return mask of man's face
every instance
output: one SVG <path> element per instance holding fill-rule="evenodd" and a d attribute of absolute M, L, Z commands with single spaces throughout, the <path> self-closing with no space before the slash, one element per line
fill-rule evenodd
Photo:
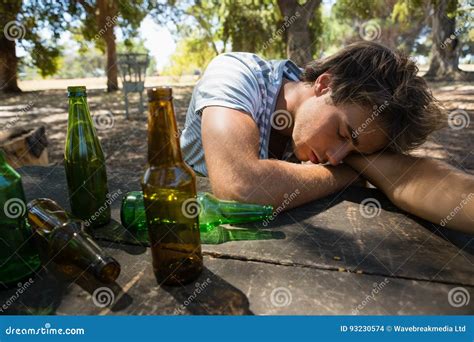
<path fill-rule="evenodd" d="M 314 163 L 324 163 L 328 162 L 333 165 L 337 165 L 352 151 L 368 154 L 373 153 L 383 148 L 388 142 L 388 138 L 379 125 L 379 121 L 370 108 L 366 108 L 354 105 L 334 105 L 330 99 L 330 92 L 320 96 L 311 96 L 301 103 L 295 114 L 295 122 L 292 135 L 296 157 L 302 161 L 310 161 Z"/>

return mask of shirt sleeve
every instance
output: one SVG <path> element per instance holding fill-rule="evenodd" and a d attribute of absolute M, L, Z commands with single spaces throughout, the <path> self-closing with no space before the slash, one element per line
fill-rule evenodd
<path fill-rule="evenodd" d="M 237 58 L 231 55 L 222 54 L 212 60 L 198 84 L 195 95 L 195 112 L 200 113 L 205 107 L 212 106 L 221 106 L 246 112 L 250 114 L 255 118 L 259 108 L 260 91 L 256 77 L 246 64 Z"/>

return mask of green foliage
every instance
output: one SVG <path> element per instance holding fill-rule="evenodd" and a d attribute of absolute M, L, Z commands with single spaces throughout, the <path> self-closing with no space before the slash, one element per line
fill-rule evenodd
<path fill-rule="evenodd" d="M 57 44 L 60 34 L 69 27 L 67 22 L 63 20 L 63 15 L 68 9 L 68 3 L 65 1 L 51 1 L 31 0 L 23 2 L 20 0 L 6 1 L 0 1 L 0 16 L 1 22 L 6 24 L 11 21 L 16 21 L 19 23 L 18 30 L 20 33 L 17 43 L 25 49 L 29 54 L 28 58 L 20 59 L 19 68 L 37 67 L 43 77 L 54 74 L 58 66 L 58 58 L 61 52 Z M 49 34 L 48 39 L 43 38 L 45 31 Z"/>
<path fill-rule="evenodd" d="M 275 32 L 284 22 L 275 0 L 225 0 L 221 1 L 215 0 L 209 0 L 181 1 L 177 0 L 174 4 L 173 11 L 161 12 L 163 16 L 158 18 L 157 21 L 164 21 L 166 17 L 176 23 L 176 29 L 175 33 L 178 38 L 178 44 L 177 49 L 171 59 L 170 65 L 164 69 L 164 74 L 181 74 L 192 73 L 196 70 L 202 70 L 214 56 L 227 51 L 243 51 L 259 53 L 269 58 L 285 58 L 285 52 L 284 35 L 276 35 Z"/>
<path fill-rule="evenodd" d="M 175 52 L 171 57 L 169 65 L 165 67 L 162 73 L 164 75 L 174 75 L 193 74 L 198 71 L 203 72 L 212 58 L 216 56 L 215 52 L 208 42 L 199 38 L 188 37 L 181 40 L 178 44 Z"/>
<path fill-rule="evenodd" d="M 118 27 L 121 31 L 127 45 L 129 40 L 136 38 L 140 24 L 147 14 L 158 8 L 155 5 L 155 1 L 139 0 L 132 1 L 120 0 L 109 0 L 111 16 L 106 17 L 104 21 L 113 24 Z M 98 3 L 96 0 L 70 0 L 71 5 L 70 10 L 70 16 L 80 24 L 74 27 L 74 32 L 82 34 L 80 38 L 76 35 L 80 44 L 82 39 L 92 42 L 102 51 L 105 51 L 105 43 L 101 36 L 100 31 L 108 28 L 100 26 Z"/>

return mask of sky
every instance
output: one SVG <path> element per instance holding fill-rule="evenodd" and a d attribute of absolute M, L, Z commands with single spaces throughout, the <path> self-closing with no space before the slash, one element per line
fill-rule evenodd
<path fill-rule="evenodd" d="M 145 46 L 156 61 L 158 70 L 161 71 L 163 67 L 167 64 L 176 47 L 176 43 L 173 38 L 170 32 L 166 27 L 160 26 L 148 16 L 142 21 L 139 31 L 140 36 L 144 39 Z"/>

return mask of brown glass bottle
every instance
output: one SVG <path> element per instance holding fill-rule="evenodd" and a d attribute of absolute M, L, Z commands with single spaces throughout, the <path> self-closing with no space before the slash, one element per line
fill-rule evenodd
<path fill-rule="evenodd" d="M 84 227 L 84 222 L 80 220 L 72 218 L 68 213 L 55 202 L 49 199 L 35 199 L 28 203 L 28 220 L 35 233 L 40 250 L 45 258 L 47 258 L 46 262 L 53 261 L 61 273 L 69 277 L 77 277 L 86 271 L 102 282 L 107 283 L 111 283 L 115 281 L 120 273 L 120 266 L 116 260 L 111 257 L 105 255 L 103 251 L 95 242 L 90 235 L 85 232 Z"/>
<path fill-rule="evenodd" d="M 144 195 L 145 207 L 152 254 L 154 271 L 157 281 L 161 284 L 178 285 L 192 281 L 201 273 L 203 267 L 198 216 L 199 216 L 196 187 L 196 178 L 192 169 L 184 163 L 180 150 L 173 104 L 171 88 L 162 87 L 148 90 L 149 107 L 148 124 L 148 165 L 142 180 L 142 187 Z"/>

